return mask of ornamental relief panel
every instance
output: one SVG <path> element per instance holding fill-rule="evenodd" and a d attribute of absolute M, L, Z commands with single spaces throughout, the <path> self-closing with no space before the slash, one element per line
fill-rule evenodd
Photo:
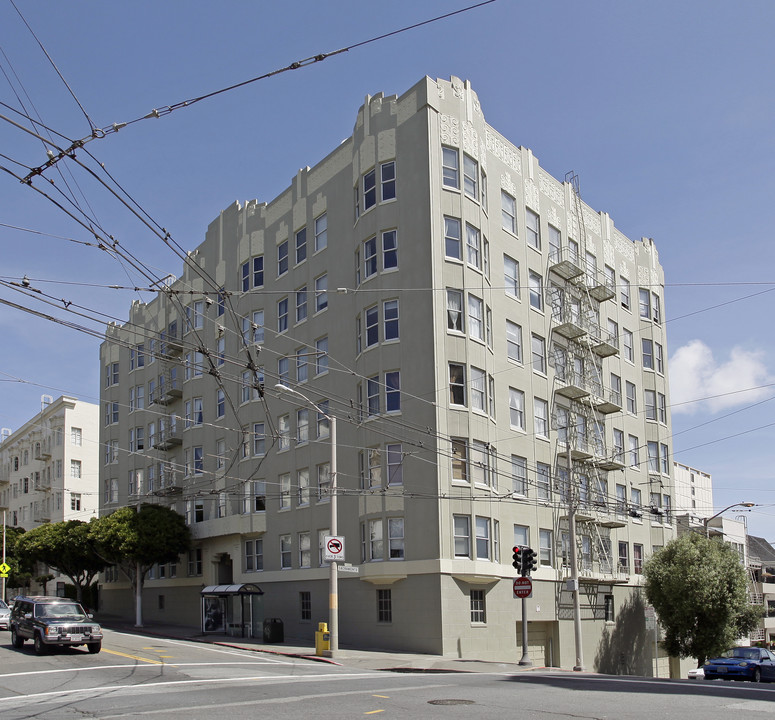
<path fill-rule="evenodd" d="M 539 193 L 538 187 L 533 180 L 528 178 L 524 184 L 525 204 L 536 212 L 540 212 Z"/>
<path fill-rule="evenodd" d="M 641 265 L 637 265 L 638 284 L 645 286 L 649 285 L 650 279 L 650 275 L 649 268 L 645 267 Z"/>
<path fill-rule="evenodd" d="M 479 158 L 481 166 L 483 170 L 487 171 L 487 161 L 486 144 L 484 140 L 480 137 L 479 144 Z"/>
<path fill-rule="evenodd" d="M 603 254 L 604 262 L 611 267 L 615 267 L 615 255 L 614 248 L 610 240 L 606 240 L 603 244 Z"/>
<path fill-rule="evenodd" d="M 509 173 L 504 173 L 501 177 L 501 188 L 511 195 L 516 197 L 516 187 Z"/>
<path fill-rule="evenodd" d="M 444 114 L 440 115 L 440 134 L 441 140 L 444 144 L 459 146 L 460 144 L 460 122 L 458 118 Z"/>
<path fill-rule="evenodd" d="M 547 214 L 547 219 L 550 224 L 559 229 L 561 229 L 561 220 L 558 212 L 555 206 L 551 205 Z"/>
<path fill-rule="evenodd" d="M 519 175 L 522 175 L 521 158 L 517 151 L 500 138 L 490 131 L 486 129 L 485 134 L 485 141 L 487 150 L 502 161 Z"/>
<path fill-rule="evenodd" d="M 617 230 L 615 228 L 614 233 L 614 246 L 617 253 L 618 253 L 631 262 L 635 262 L 635 255 L 634 244 Z"/>
<path fill-rule="evenodd" d="M 565 207 L 565 199 L 562 187 L 553 177 L 542 171 L 539 171 L 539 185 L 541 192 L 549 198 L 555 203 L 561 207 Z"/>
<path fill-rule="evenodd" d="M 600 216 L 590 209 L 585 205 L 582 205 L 582 211 L 584 218 L 585 228 L 598 235 L 601 235 L 601 227 Z"/>
<path fill-rule="evenodd" d="M 471 122 L 463 122 L 463 150 L 476 159 L 478 159 L 478 133 Z"/>

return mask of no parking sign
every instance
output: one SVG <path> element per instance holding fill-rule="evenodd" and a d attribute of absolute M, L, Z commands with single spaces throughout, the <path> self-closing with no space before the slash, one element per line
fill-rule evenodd
<path fill-rule="evenodd" d="M 344 562 L 345 557 L 344 544 L 344 538 L 340 536 L 325 536 L 324 541 L 324 560 L 331 562 Z"/>

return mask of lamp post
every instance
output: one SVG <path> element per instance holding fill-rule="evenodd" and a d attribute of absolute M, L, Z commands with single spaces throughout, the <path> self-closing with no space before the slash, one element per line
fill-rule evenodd
<path fill-rule="evenodd" d="M 704 532 L 707 539 L 709 536 L 709 525 L 710 521 L 721 515 L 728 510 L 737 507 L 741 507 L 750 508 L 755 506 L 756 504 L 752 502 L 737 502 L 739 503 L 734 503 L 726 507 L 720 511 L 710 517 L 703 520 Z"/>
<path fill-rule="evenodd" d="M 330 469 L 330 534 L 335 537 L 338 533 L 337 520 L 337 452 L 336 417 L 326 413 L 315 403 L 302 393 L 281 383 L 277 383 L 274 389 L 281 393 L 288 393 L 299 396 L 329 421 L 331 450 Z M 338 650 L 338 564 L 334 561 L 329 561 L 329 614 L 328 625 L 330 645 L 330 656 L 334 657 Z"/>

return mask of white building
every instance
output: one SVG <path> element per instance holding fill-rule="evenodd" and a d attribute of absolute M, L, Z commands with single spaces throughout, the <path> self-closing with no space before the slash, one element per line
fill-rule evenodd
<path fill-rule="evenodd" d="M 537 664 L 574 665 L 573 600 L 568 588 L 570 543 L 578 547 L 583 646 L 590 666 L 651 672 L 650 646 L 632 658 L 613 648 L 634 631 L 617 620 L 641 617 L 639 590 L 644 559 L 675 536 L 663 273 L 653 240 L 628 240 L 608 216 L 581 201 L 576 179 L 557 180 L 543 169 L 530 149 L 513 145 L 486 123 L 478 97 L 467 82 L 425 78 L 399 97 L 367 96 L 351 135 L 316 166 L 300 170 L 289 187 L 271 202 L 233 203 L 212 222 L 201 245 L 188 255 L 182 276 L 147 304 L 134 302 L 126 325 L 110 327 L 100 352 L 104 371 L 102 444 L 116 448 L 116 462 L 103 467 L 101 513 L 139 502 L 167 502 L 187 517 L 196 545 L 184 562 L 155 569 L 146 586 L 145 617 L 199 625 L 201 587 L 229 583 L 258 583 L 264 592 L 260 614 L 283 618 L 286 634 L 311 641 L 318 621 L 327 620 L 328 572 L 321 545 L 330 528 L 329 416 L 337 416 L 339 534 L 345 537 L 346 560 L 359 571 L 340 578 L 340 643 L 493 659 L 519 658 L 519 605 L 512 596 L 511 546 L 532 546 L 540 559 L 528 608 L 531 654 Z M 104 610 L 132 616 L 128 582 L 110 573 L 103 584 Z M 227 607 L 227 627 L 257 626 L 256 620 Z M 275 391 L 280 382 L 309 399 Z M 569 506 L 576 516 L 576 537 L 570 538 Z"/>
<path fill-rule="evenodd" d="M 677 462 L 673 462 L 673 470 L 675 489 L 675 501 L 676 513 L 688 515 L 700 521 L 710 518 L 715 512 L 713 503 L 712 478 L 710 474 Z"/>
<path fill-rule="evenodd" d="M 0 446 L 0 509 L 4 514 L 7 525 L 29 530 L 44 523 L 75 519 L 87 521 L 98 514 L 99 450 L 99 406 L 63 396 L 55 400 L 45 394 L 41 399 L 41 410 L 14 433 L 4 429 Z M 47 589 L 51 593 L 58 583 L 71 581 L 56 576 Z M 35 584 L 32 591 L 39 591 Z"/>

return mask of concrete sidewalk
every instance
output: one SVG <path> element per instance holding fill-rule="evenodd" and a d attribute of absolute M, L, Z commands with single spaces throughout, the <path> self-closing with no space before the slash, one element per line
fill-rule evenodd
<path fill-rule="evenodd" d="M 469 672 L 516 673 L 545 668 L 520 666 L 517 659 L 513 663 L 442 657 L 444 656 L 348 648 L 340 648 L 335 658 L 316 656 L 314 647 L 299 639 L 288 638 L 282 643 L 269 644 L 254 638 L 241 638 L 215 633 L 204 633 L 188 627 L 149 622 L 139 629 L 124 621 L 104 618 L 100 620 L 104 628 L 141 635 L 180 639 L 270 654 L 304 659 L 364 669 L 400 672 Z"/>

